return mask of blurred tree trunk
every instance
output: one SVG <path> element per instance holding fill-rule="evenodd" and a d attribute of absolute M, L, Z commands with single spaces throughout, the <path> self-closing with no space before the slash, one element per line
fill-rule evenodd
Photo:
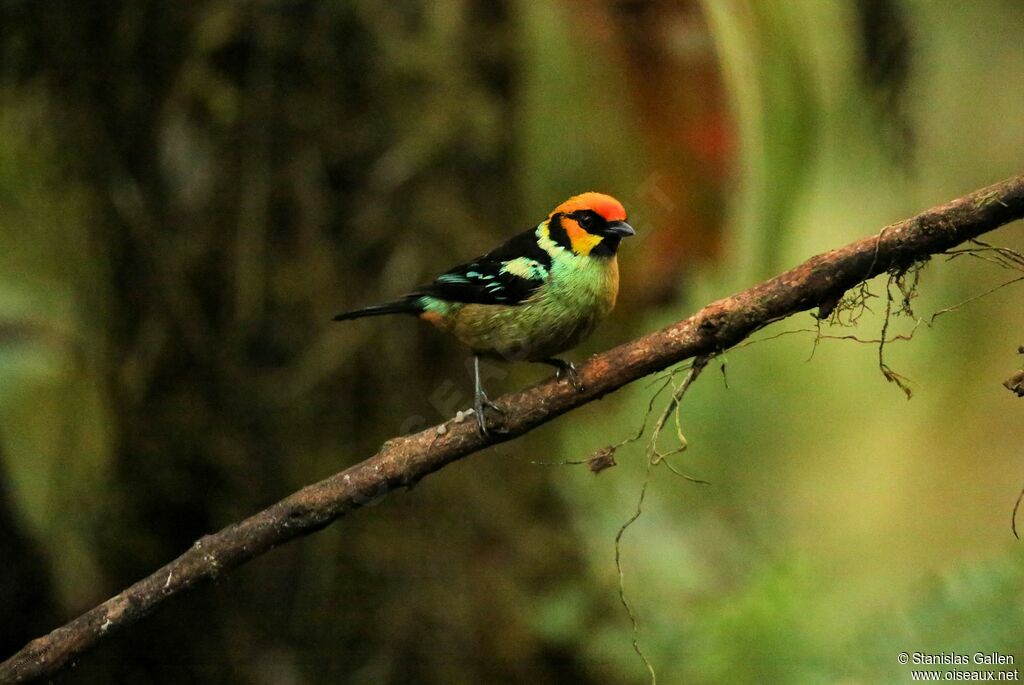
<path fill-rule="evenodd" d="M 4 620 L 0 622 L 0 654 L 12 654 L 30 640 L 47 631 L 60 622 L 60 615 L 56 610 L 56 603 L 45 558 L 37 544 L 23 533 L 11 503 L 6 475 L 0 469 L 0 550 L 4 551 L 5 562 L 0 565 L 0 606 L 4 607 Z"/>
<path fill-rule="evenodd" d="M 49 122 L 62 144 L 64 168 L 87 185 L 97 217 L 88 228 L 109 297 L 82 317 L 104 331 L 103 374 L 113 425 L 114 477 L 105 487 L 111 513 L 96 534 L 106 588 L 125 585 L 162 563 L 202 535 L 306 482 L 355 461 L 397 428 L 408 430 L 444 411 L 436 390 L 465 382 L 459 355 L 411 322 L 339 329 L 327 323 L 335 310 L 403 290 L 447 264 L 453 254 L 473 255 L 520 226 L 512 161 L 515 35 L 506 4 L 480 1 L 378 5 L 370 2 L 174 3 L 142 0 L 91 6 L 61 1 L 4 5 L 4 74 L 17 89 L 43 85 L 50 99 Z M 276 554 L 272 562 L 159 613 L 79 666 L 76 678 L 98 682 L 406 682 L 587 681 L 566 652 L 535 637 L 524 600 L 573 567 L 577 554 L 545 475 L 491 462 L 486 479 L 466 473 L 377 511 L 372 521 Z M 460 512 L 447 507 L 452 489 L 479 505 Z M 527 497 L 506 485 L 518 479 Z"/>

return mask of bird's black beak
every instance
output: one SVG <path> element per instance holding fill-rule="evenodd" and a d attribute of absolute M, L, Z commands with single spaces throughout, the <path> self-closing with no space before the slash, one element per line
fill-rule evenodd
<path fill-rule="evenodd" d="M 635 231 L 632 226 L 624 221 L 614 221 L 608 223 L 606 230 L 607 233 L 621 238 L 635 235 Z"/>

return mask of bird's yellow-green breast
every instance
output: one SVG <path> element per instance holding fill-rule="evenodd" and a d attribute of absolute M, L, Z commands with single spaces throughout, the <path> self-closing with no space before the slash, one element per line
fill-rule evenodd
<path fill-rule="evenodd" d="M 536 243 L 549 258 L 546 263 L 524 255 L 508 261 L 501 268 L 509 274 L 544 281 L 528 298 L 516 304 L 455 303 L 425 296 L 422 304 L 424 310 L 423 318 L 448 331 L 477 353 L 509 359 L 540 360 L 552 357 L 575 346 L 591 333 L 596 325 L 614 308 L 620 280 L 615 254 L 599 257 L 590 254 L 600 241 L 581 229 L 571 220 L 562 219 L 560 228 L 569 239 L 556 240 L 551 236 L 550 220 L 542 222 L 535 230 Z"/>

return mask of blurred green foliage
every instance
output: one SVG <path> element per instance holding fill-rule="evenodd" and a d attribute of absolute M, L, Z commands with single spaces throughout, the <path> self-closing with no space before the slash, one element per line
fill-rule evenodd
<path fill-rule="evenodd" d="M 1022 7 L 1002 0 L 946 5 L 913 0 L 657 3 L 482 2 L 124 1 L 97 5 L 50 1 L 0 3 L 0 546 L 8 567 L 0 576 L 4 654 L 164 563 L 201 536 L 368 455 L 386 437 L 432 424 L 468 404 L 470 388 L 461 350 L 411 321 L 329 326 L 334 312 L 399 292 L 533 224 L 566 195 L 595 188 L 622 197 L 642 234 L 623 251 L 623 305 L 580 356 L 681 317 L 701 304 L 911 213 L 1021 170 L 1024 130 Z M 811 329 L 729 352 L 712 363 L 684 400 L 681 419 L 691 448 L 671 462 L 712 485 L 699 487 L 658 466 L 641 516 L 622 538 L 624 588 L 640 622 L 639 641 L 663 682 L 905 682 L 899 651 L 998 651 L 1024 658 L 1024 575 L 1007 520 L 1020 483 L 1020 406 L 999 384 L 1015 367 L 1024 321 L 1018 290 L 1007 289 L 948 314 L 885 349 L 886 363 L 912 380 L 911 403 L 879 373 L 877 345 L 816 338 L 806 314 L 762 332 Z M 282 548 L 110 640 L 60 679 L 66 682 L 352 683 L 641 682 L 646 678 L 618 592 L 613 537 L 636 507 L 645 468 L 643 442 L 619 450 L 617 467 L 596 477 L 580 467 L 535 465 L 583 457 L 636 431 L 656 386 L 640 383 L 529 437 L 456 465 L 307 540 Z M 924 270 L 912 310 L 924 318 L 1008 278 L 991 263 L 935 259 Z M 885 279 L 877 279 L 857 328 L 823 327 L 823 334 L 878 338 L 884 312 Z M 684 98 L 675 93 L 719 88 L 731 104 L 728 116 Z M 493 390 L 532 383 L 542 372 L 513 367 Z M 675 260 L 671 245 L 723 246 Z M 1024 249 L 1018 225 L 992 238 Z M 910 332 L 914 317 L 900 316 L 889 332 Z M 718 154 L 731 166 L 728 180 L 708 160 Z"/>

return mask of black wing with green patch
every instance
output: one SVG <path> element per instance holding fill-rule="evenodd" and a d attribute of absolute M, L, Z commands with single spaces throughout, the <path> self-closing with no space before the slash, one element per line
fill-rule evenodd
<path fill-rule="evenodd" d="M 438 277 L 434 282 L 415 291 L 412 295 L 425 295 L 452 302 L 486 304 L 516 305 L 527 299 L 546 281 L 551 265 L 551 256 L 538 245 L 535 230 L 530 230 L 511 239 L 494 250 L 470 262 L 457 266 Z"/>

